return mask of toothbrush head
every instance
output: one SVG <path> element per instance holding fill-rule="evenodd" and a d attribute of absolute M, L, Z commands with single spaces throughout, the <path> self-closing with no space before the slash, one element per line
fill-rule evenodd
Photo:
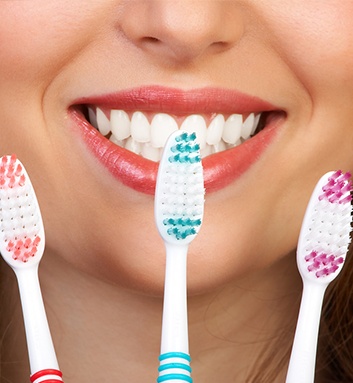
<path fill-rule="evenodd" d="M 328 284 L 338 275 L 343 266 L 350 241 L 350 237 L 352 217 L 352 209 L 351 200 L 352 184 L 350 180 L 350 174 L 338 171 L 325 174 L 319 181 L 314 190 L 308 205 L 304 218 L 297 248 L 297 259 L 298 267 L 303 279 L 310 280 L 317 283 Z"/>
<path fill-rule="evenodd" d="M 37 199 L 32 185 L 28 175 L 21 162 L 17 159 L 15 155 L 10 156 L 4 156 L 0 158 L 0 250 L 1 254 L 7 263 L 12 267 L 17 269 L 27 267 L 28 264 L 32 264 L 39 263 L 44 250 L 44 229 Z"/>
<path fill-rule="evenodd" d="M 202 223 L 204 206 L 204 197 L 205 191 L 203 177 L 203 170 L 200 155 L 200 148 L 196 141 L 196 133 L 189 134 L 179 130 L 171 134 L 165 146 L 159 167 L 157 179 L 155 199 L 155 215 L 157 226 L 161 236 L 166 242 L 174 244 L 188 244 L 193 240 L 199 231 Z"/>

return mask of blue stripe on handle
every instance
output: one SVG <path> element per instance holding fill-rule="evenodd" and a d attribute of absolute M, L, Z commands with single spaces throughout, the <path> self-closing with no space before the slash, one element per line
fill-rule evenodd
<path fill-rule="evenodd" d="M 158 370 L 160 375 L 157 379 L 157 383 L 161 383 L 170 381 L 175 380 L 183 381 L 188 383 L 192 383 L 193 381 L 190 375 L 191 373 L 191 368 L 189 365 L 191 360 L 190 355 L 182 352 L 170 352 L 159 355 L 159 361 L 165 364 L 161 364 Z M 170 361 L 174 359 L 180 359 L 176 361 Z M 184 359 L 185 363 L 182 363 Z M 167 373 L 169 369 L 170 373 Z M 185 371 L 185 374 L 182 372 Z"/>
<path fill-rule="evenodd" d="M 181 374 L 165 374 L 167 375 L 163 375 L 157 378 L 157 383 L 168 382 L 166 381 L 175 380 L 182 380 L 189 383 L 192 383 L 193 381 L 191 377 L 187 375 Z"/>
<path fill-rule="evenodd" d="M 190 355 L 187 354 L 182 352 L 170 352 L 162 354 L 159 357 L 159 361 L 161 361 L 165 360 L 169 358 L 179 358 L 187 360 L 189 363 L 191 360 Z"/>
<path fill-rule="evenodd" d="M 158 369 L 159 372 L 164 371 L 168 369 L 182 369 L 187 371 L 191 373 L 192 370 L 190 366 L 186 364 L 180 363 L 169 363 L 167 364 L 162 364 Z"/>

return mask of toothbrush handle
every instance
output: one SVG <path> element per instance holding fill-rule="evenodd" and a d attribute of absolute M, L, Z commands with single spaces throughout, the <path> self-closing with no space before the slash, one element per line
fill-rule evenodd
<path fill-rule="evenodd" d="M 188 339 L 187 297 L 187 283 L 186 279 L 187 269 L 187 257 L 188 245 L 181 245 L 177 246 L 166 243 L 166 266 L 162 328 L 161 351 L 158 383 L 164 382 L 183 383 L 187 382 L 192 383 Z"/>
<path fill-rule="evenodd" d="M 294 341 L 288 370 L 287 374 L 286 383 L 314 383 L 317 346 L 318 335 L 323 299 L 327 285 L 305 282 L 303 292 Z"/>
<path fill-rule="evenodd" d="M 32 266 L 34 268 L 17 270 L 16 273 L 20 294 L 26 334 L 27 343 L 31 372 L 31 382 L 35 383 L 39 382 L 43 383 L 58 382 L 62 382 L 62 375 L 59 368 L 50 331 L 45 310 L 38 278 L 38 266 Z"/>

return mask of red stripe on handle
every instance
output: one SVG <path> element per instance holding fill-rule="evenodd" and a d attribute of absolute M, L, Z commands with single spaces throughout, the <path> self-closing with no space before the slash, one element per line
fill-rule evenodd
<path fill-rule="evenodd" d="M 30 377 L 30 381 L 33 383 L 39 378 L 49 375 L 55 375 L 60 377 L 61 379 L 62 375 L 61 371 L 54 369 L 46 369 L 44 370 L 38 371 L 38 372 L 34 374 Z M 52 380 L 46 380 L 41 383 L 56 383 L 59 381 L 63 381 L 61 380 L 56 380 L 50 379 Z"/>
<path fill-rule="evenodd" d="M 49 379 L 51 380 L 46 380 L 39 382 L 42 383 L 53 383 L 64 382 L 61 380 L 55 380 Z"/>

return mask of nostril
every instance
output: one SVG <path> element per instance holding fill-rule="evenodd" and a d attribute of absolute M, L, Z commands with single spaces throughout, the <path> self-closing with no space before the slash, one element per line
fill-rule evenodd
<path fill-rule="evenodd" d="M 147 43 L 160 43 L 161 41 L 161 40 L 155 37 L 151 36 L 146 36 L 142 38 L 141 37 L 141 41 Z"/>
<path fill-rule="evenodd" d="M 214 52 L 218 52 L 225 51 L 233 46 L 233 44 L 228 42 L 223 41 L 219 41 L 211 44 L 210 47 L 213 51 Z"/>

